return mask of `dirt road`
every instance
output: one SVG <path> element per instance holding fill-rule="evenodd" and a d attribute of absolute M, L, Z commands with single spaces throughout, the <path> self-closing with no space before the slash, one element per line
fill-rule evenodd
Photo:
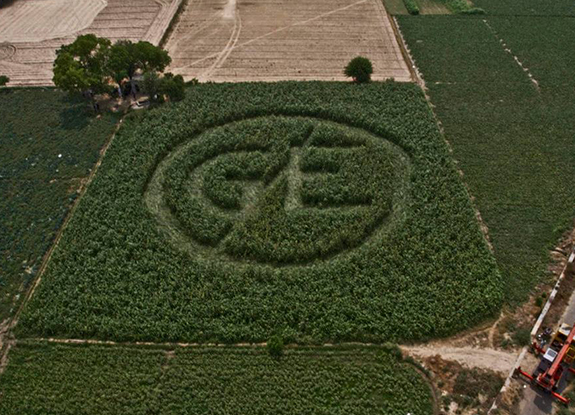
<path fill-rule="evenodd" d="M 446 360 L 456 361 L 465 366 L 473 368 L 489 369 L 507 375 L 512 368 L 517 357 L 515 354 L 497 350 L 484 348 L 464 347 L 449 347 L 441 345 L 436 346 L 430 345 L 424 346 L 402 346 L 402 350 L 410 354 L 424 358 L 439 355 Z"/>

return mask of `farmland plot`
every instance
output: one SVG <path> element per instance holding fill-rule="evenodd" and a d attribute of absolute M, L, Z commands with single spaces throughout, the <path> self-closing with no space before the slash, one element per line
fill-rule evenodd
<path fill-rule="evenodd" d="M 98 158 L 100 149 L 111 134 L 119 117 L 109 114 L 96 120 L 87 109 L 85 102 L 71 101 L 62 93 L 54 90 L 30 89 L 0 91 L 0 196 L 0 302 L 0 322 L 12 315 L 23 290 L 37 273 L 43 256 L 50 245 L 76 195 L 76 191 Z"/>
<path fill-rule="evenodd" d="M 182 0 L 18 0 L 0 9 L 0 74 L 11 77 L 11 85 L 51 85 L 53 62 L 55 58 L 55 51 L 64 44 L 70 43 L 80 34 L 92 33 L 115 41 L 120 39 L 145 40 L 158 44 Z"/>
<path fill-rule="evenodd" d="M 396 39 L 390 22 L 381 0 L 285 0 L 272 2 L 264 0 L 249 1 L 243 0 L 191 0 L 181 16 L 166 46 L 173 60 L 170 70 L 183 76 L 188 80 L 194 78 L 216 81 L 339 80 L 343 79 L 343 68 L 349 60 L 359 55 L 367 56 L 374 63 L 374 79 L 394 78 L 398 81 L 411 81 L 411 76 Z"/>
<path fill-rule="evenodd" d="M 194 87 L 185 102 L 141 114 L 125 123 L 67 229 L 39 287 L 17 326 L 21 335 L 134 340 L 170 340 L 231 342 L 267 340 L 273 333 L 281 333 L 287 341 L 404 340 L 446 335 L 479 322 L 497 311 L 501 298 L 499 274 L 473 214 L 468 196 L 457 175 L 420 89 L 414 85 L 393 83 L 360 86 L 341 83 L 288 83 L 272 84 L 207 84 Z"/>
<path fill-rule="evenodd" d="M 575 175 L 573 129 L 575 114 L 574 78 L 570 74 L 575 63 L 574 54 L 564 52 L 575 32 L 575 19 L 558 15 L 547 17 L 543 15 L 566 12 L 574 7 L 572 2 L 524 2 L 519 11 L 516 2 L 484 0 L 476 3 L 495 13 L 514 13 L 509 16 L 500 15 L 476 18 L 426 17 L 417 18 L 403 17 L 398 19 L 413 56 L 427 84 L 435 110 L 445 129 L 446 137 L 453 147 L 454 157 L 459 163 L 487 227 L 506 286 L 506 300 L 515 304 L 525 300 L 532 289 L 547 275 L 550 258 L 549 251 L 555 247 L 563 232 L 572 227 L 575 214 L 575 189 L 572 182 Z M 536 17 L 527 16 L 531 13 L 542 14 Z M 517 16 L 517 11 L 527 15 Z"/>
<path fill-rule="evenodd" d="M 431 391 L 421 376 L 409 364 L 403 363 L 383 348 L 334 347 L 330 348 L 300 348 L 286 351 L 281 359 L 272 359 L 264 348 L 179 348 L 175 349 L 32 344 L 18 344 L 11 353 L 10 363 L 0 383 L 0 415 L 44 413 L 97 415 L 101 414 L 136 415 L 148 413 L 164 415 L 195 414 L 256 414 L 271 413 L 293 415 L 316 413 L 337 415 L 342 414 L 432 415 Z"/>

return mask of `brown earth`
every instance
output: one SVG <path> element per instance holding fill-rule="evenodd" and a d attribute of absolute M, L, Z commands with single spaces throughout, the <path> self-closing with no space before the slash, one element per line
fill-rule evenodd
<path fill-rule="evenodd" d="M 14 2 L 0 9 L 0 74 L 10 76 L 10 86 L 38 86 L 51 85 L 52 67 L 56 50 L 64 44 L 71 43 L 77 35 L 91 33 L 115 41 L 120 39 L 145 40 L 157 45 L 166 31 L 182 0 L 28 0 Z"/>
<path fill-rule="evenodd" d="M 344 80 L 343 69 L 349 60 L 359 55 L 367 57 L 374 63 L 374 80 L 393 78 L 398 81 L 412 81 L 410 71 L 403 57 L 390 20 L 380 0 L 190 0 L 165 46 L 174 60 L 169 70 L 184 76 L 187 81 L 195 77 L 201 81 L 267 81 L 290 80 Z"/>

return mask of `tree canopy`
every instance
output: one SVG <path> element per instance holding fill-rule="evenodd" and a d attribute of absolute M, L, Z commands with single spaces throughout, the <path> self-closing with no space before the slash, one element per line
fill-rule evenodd
<path fill-rule="evenodd" d="M 113 44 L 107 38 L 100 38 L 92 34 L 80 35 L 73 43 L 61 47 L 57 52 L 57 57 L 54 64 L 54 74 L 53 81 L 56 86 L 70 93 L 84 93 L 88 92 L 92 95 L 109 91 L 112 83 L 116 83 L 121 91 L 121 83 L 126 79 L 132 81 L 137 71 L 148 72 L 163 72 L 170 63 L 171 59 L 166 51 L 145 41 L 135 43 L 128 40 L 121 40 Z"/>

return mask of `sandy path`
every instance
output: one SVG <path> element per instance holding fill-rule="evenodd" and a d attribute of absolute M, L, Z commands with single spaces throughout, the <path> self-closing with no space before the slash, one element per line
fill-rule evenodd
<path fill-rule="evenodd" d="M 516 354 L 492 349 L 468 347 L 422 346 L 402 346 L 401 349 L 410 354 L 420 357 L 431 357 L 439 354 L 443 359 L 448 360 L 456 361 L 465 366 L 471 368 L 479 368 L 492 370 L 507 375 L 513 367 L 517 358 Z"/>

